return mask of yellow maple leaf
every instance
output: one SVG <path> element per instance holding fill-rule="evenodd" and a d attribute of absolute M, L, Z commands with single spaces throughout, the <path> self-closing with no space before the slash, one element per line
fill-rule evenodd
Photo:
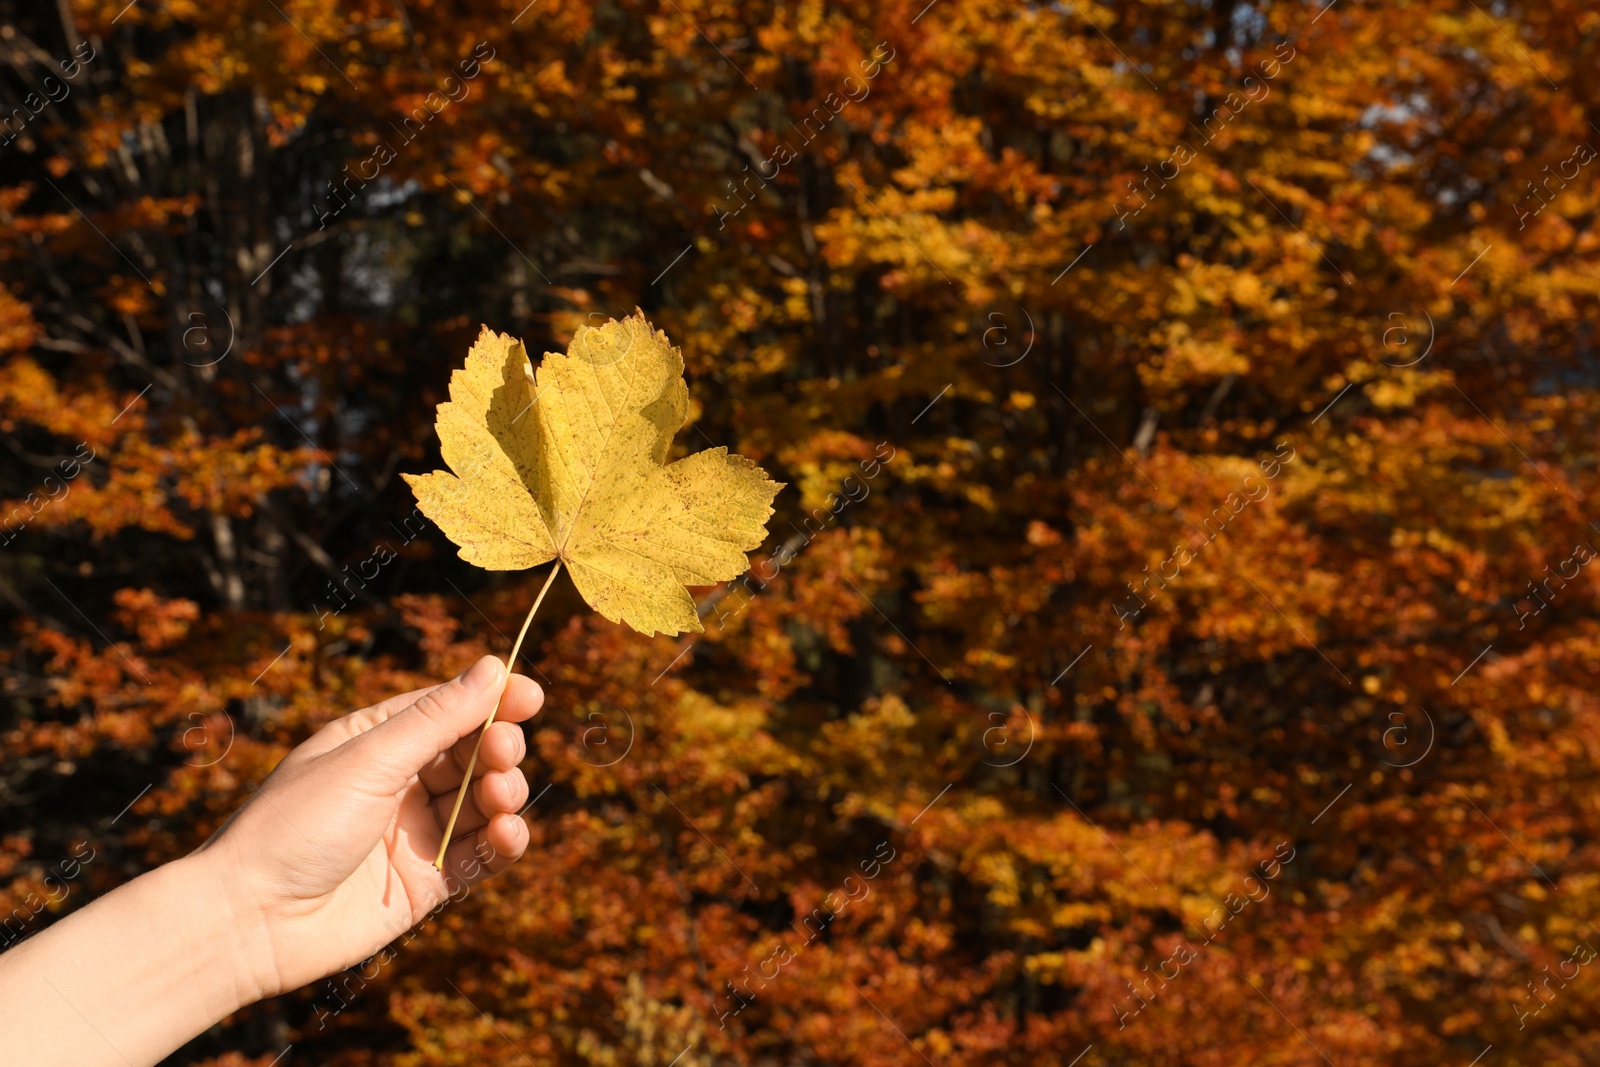
<path fill-rule="evenodd" d="M 587 602 L 608 619 L 644 633 L 704 632 L 686 585 L 709 585 L 736 577 L 748 567 L 747 553 L 761 544 L 776 492 L 782 487 L 751 461 L 719 447 L 664 464 L 674 436 L 687 423 L 688 395 L 680 352 L 639 313 L 597 328 L 579 327 L 564 355 L 547 352 L 536 374 L 521 343 L 486 327 L 450 383 L 451 400 L 439 405 L 436 426 L 448 471 L 406 476 L 423 513 L 460 547 L 461 558 L 490 570 L 524 569 L 558 558 Z"/>

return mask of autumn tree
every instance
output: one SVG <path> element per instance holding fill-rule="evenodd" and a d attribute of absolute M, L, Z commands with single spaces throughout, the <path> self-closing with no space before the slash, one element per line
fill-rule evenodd
<path fill-rule="evenodd" d="M 438 467 L 431 412 L 483 324 L 560 352 L 578 327 L 641 310 L 683 350 L 692 400 L 675 456 L 727 445 L 789 484 L 747 578 L 698 591 L 704 635 L 645 638 L 591 615 L 561 579 L 521 661 L 550 697 L 530 736 L 534 857 L 441 913 L 379 963 L 243 1013 L 195 1042 L 176 1062 L 378 1064 L 1294 1064 L 1586 1064 L 1599 1056 L 1597 761 L 1596 447 L 1598 12 L 1582 2 L 865 4 L 276 1 L 244 4 L 0 0 L 0 411 L 5 709 L 5 944 L 204 839 L 297 740 L 334 715 L 506 651 L 542 575 L 489 576 L 460 561 L 397 476 Z"/>

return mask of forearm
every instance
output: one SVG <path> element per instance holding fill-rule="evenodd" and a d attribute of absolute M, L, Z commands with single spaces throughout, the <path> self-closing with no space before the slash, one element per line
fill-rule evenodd
<path fill-rule="evenodd" d="M 0 1066 L 71 1065 L 75 1067 L 142 1067 L 153 1064 L 230 1013 L 270 992 L 261 988 L 252 959 L 259 954 L 260 930 L 245 916 L 236 915 L 214 869 L 202 852 L 146 873 L 0 956 Z"/>

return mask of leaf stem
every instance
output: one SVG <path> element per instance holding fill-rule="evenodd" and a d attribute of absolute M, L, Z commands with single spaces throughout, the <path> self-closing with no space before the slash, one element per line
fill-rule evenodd
<path fill-rule="evenodd" d="M 507 678 L 501 694 L 478 736 L 466 769 L 450 816 L 443 833 L 439 852 L 434 863 L 435 868 L 442 872 L 445 854 L 471 781 L 483 739 L 498 714 L 500 704 L 509 685 L 510 674 L 530 625 L 543 600 L 551 587 L 561 567 L 561 561 L 558 557 L 527 615 L 506 662 Z"/>

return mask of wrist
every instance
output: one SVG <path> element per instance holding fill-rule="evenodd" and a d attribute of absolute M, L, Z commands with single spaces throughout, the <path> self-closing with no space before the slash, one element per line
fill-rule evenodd
<path fill-rule="evenodd" d="M 223 850 L 207 846 L 158 870 L 171 872 L 175 886 L 192 902 L 189 911 L 194 920 L 191 947 L 197 958 L 205 961 L 205 972 L 216 987 L 217 1005 L 223 1015 L 282 992 L 268 917 L 258 901 L 251 898 L 236 870 L 232 869 Z"/>
<path fill-rule="evenodd" d="M 108 893 L 3 954 L 0 966 L 0 1063 L 54 1063 L 114 1067 L 161 1061 L 188 1040 L 272 989 L 264 923 L 252 918 L 226 886 L 225 871 L 213 858 L 199 853 L 159 867 Z"/>

